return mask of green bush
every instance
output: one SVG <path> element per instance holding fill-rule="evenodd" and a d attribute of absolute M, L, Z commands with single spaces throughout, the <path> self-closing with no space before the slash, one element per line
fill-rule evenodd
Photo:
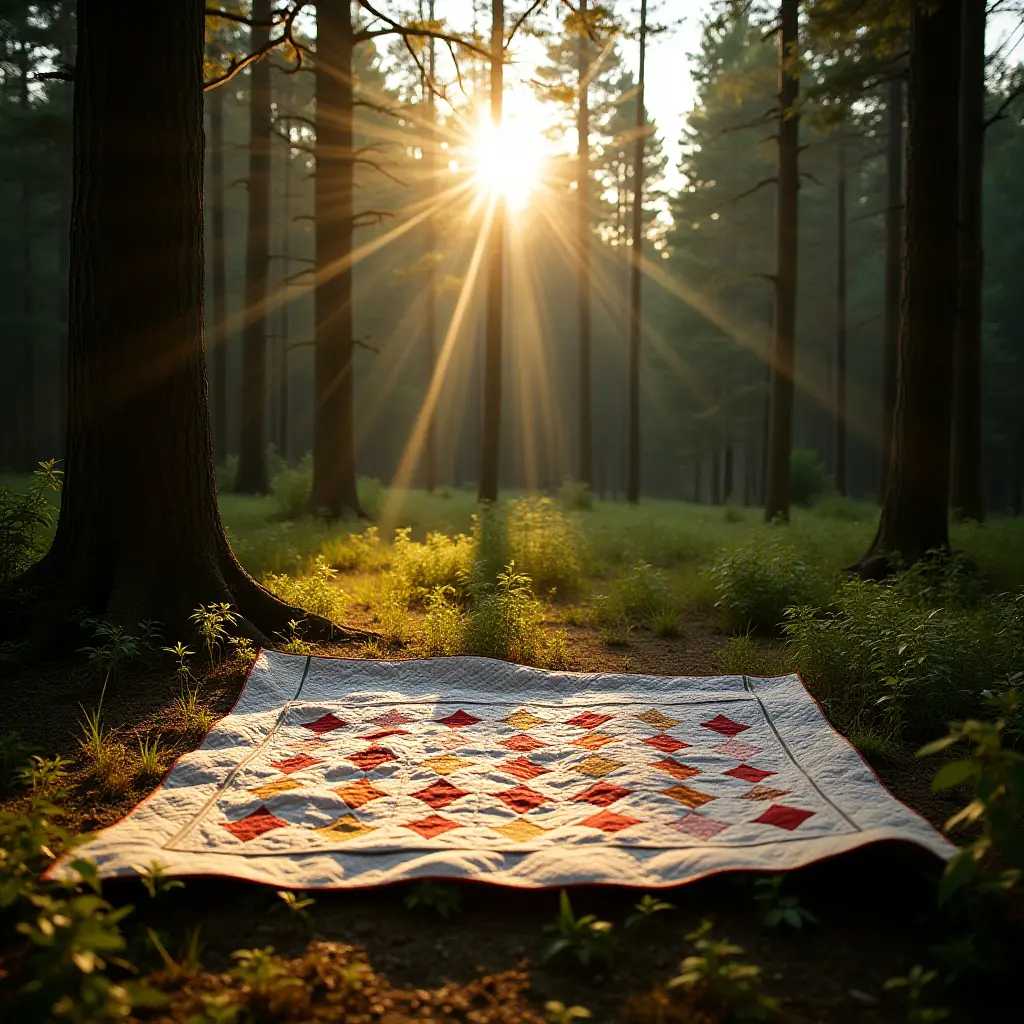
<path fill-rule="evenodd" d="M 960 587 L 954 571 L 945 587 L 930 579 L 923 568 L 883 583 L 853 579 L 843 582 L 827 611 L 804 607 L 792 610 L 785 626 L 787 650 L 835 724 L 844 731 L 867 730 L 891 739 L 908 733 L 918 737 L 932 735 L 952 719 L 973 714 L 992 680 L 1020 669 L 1022 656 L 1021 633 L 1024 605 L 1020 597 L 1001 597 L 973 606 L 944 603 L 943 593 L 956 593 Z"/>
<path fill-rule="evenodd" d="M 278 458 L 271 460 L 275 471 L 270 476 L 270 493 L 274 500 L 278 518 L 284 520 L 296 519 L 308 513 L 313 479 L 312 453 L 306 453 L 294 467 L 290 467 Z"/>
<path fill-rule="evenodd" d="M 337 622 L 341 620 L 347 601 L 345 592 L 333 582 L 338 572 L 319 557 L 311 567 L 309 573 L 303 576 L 290 576 L 286 574 L 266 574 L 262 580 L 263 585 L 286 602 L 305 611 Z"/>
<path fill-rule="evenodd" d="M 410 527 L 396 530 L 392 552 L 391 571 L 410 591 L 412 601 L 420 601 L 427 595 L 436 592 L 438 588 L 450 588 L 456 596 L 461 594 L 472 572 L 476 558 L 475 543 L 472 537 L 462 534 L 451 537 L 439 532 L 428 533 L 423 544 L 410 540 Z"/>
<path fill-rule="evenodd" d="M 789 500 L 792 504 L 803 507 L 810 507 L 833 490 L 834 484 L 827 470 L 816 452 L 806 449 L 798 449 L 791 453 L 790 464 Z"/>
<path fill-rule="evenodd" d="M 717 653 L 719 667 L 723 673 L 731 675 L 748 675 L 758 677 L 770 677 L 786 674 L 789 669 L 785 655 L 775 647 L 757 642 L 748 635 L 744 635 L 731 638 Z"/>
<path fill-rule="evenodd" d="M 583 569 L 582 541 L 578 524 L 547 498 L 523 498 L 512 504 L 507 517 L 507 548 L 510 558 L 531 578 L 536 589 L 542 591 L 554 590 L 569 592 L 576 590 L 582 581 Z"/>
<path fill-rule="evenodd" d="M 638 561 L 624 574 L 613 582 L 608 594 L 599 597 L 594 606 L 594 617 L 598 624 L 606 629 L 633 623 L 652 625 L 668 622 L 678 618 L 678 603 L 672 591 L 665 573 L 644 561 Z"/>
<path fill-rule="evenodd" d="M 474 606 L 467 621 L 464 638 L 464 650 L 469 654 L 523 663 L 531 663 L 537 659 L 542 639 L 542 613 L 540 604 L 532 594 L 530 577 L 517 571 L 514 563 L 510 563 L 500 575 L 494 588 L 474 593 Z"/>
<path fill-rule="evenodd" d="M 787 607 L 809 603 L 821 585 L 797 549 L 779 538 L 758 533 L 746 544 L 723 551 L 709 570 L 716 596 L 715 607 L 719 609 L 725 628 L 734 632 L 771 633 L 781 625 Z"/>
<path fill-rule="evenodd" d="M 437 586 L 427 598 L 423 630 L 424 647 L 428 656 L 435 657 L 456 655 L 460 653 L 463 641 L 463 614 L 458 604 L 454 599 L 454 592 L 451 587 Z"/>
<path fill-rule="evenodd" d="M 52 525 L 55 508 L 50 496 L 61 489 L 61 472 L 55 469 L 55 459 L 39 464 L 27 489 L 18 494 L 0 485 L 0 584 L 9 582 L 21 574 L 44 553 L 46 546 L 43 537 Z"/>
<path fill-rule="evenodd" d="M 593 509 L 593 494 L 588 484 L 567 479 L 561 485 L 557 494 L 557 499 L 561 505 L 570 510 L 577 511 L 588 511 Z"/>

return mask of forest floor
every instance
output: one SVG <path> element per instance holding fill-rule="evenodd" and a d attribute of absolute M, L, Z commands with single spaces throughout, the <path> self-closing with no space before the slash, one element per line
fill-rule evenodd
<path fill-rule="evenodd" d="M 912 1015 L 906 987 L 886 990 L 885 980 L 906 975 L 916 965 L 955 961 L 962 923 L 937 916 L 935 886 L 942 865 L 918 850 L 887 843 L 787 875 L 784 891 L 817 919 L 798 930 L 763 927 L 752 875 L 722 875 L 656 894 L 675 907 L 653 916 L 644 929 L 624 934 L 609 965 L 586 969 L 542 960 L 546 926 L 558 917 L 558 893 L 514 890 L 475 883 L 457 885 L 460 908 L 450 916 L 407 907 L 409 884 L 362 891 L 317 893 L 304 914 L 294 914 L 271 888 L 220 879 L 196 879 L 153 900 L 135 880 L 107 883 L 103 894 L 114 903 L 135 906 L 131 921 L 154 928 L 175 957 L 191 929 L 201 927 L 202 960 L 208 972 L 225 972 L 236 949 L 271 946 L 284 957 L 314 959 L 319 941 L 361 948 L 389 999 L 421 1007 L 408 1018 L 475 1019 L 442 1012 L 460 992 L 473 994 L 481 976 L 522 969 L 528 988 L 514 978 L 491 986 L 508 1005 L 507 1020 L 542 1020 L 547 1000 L 587 1007 L 597 1020 L 728 1020 L 727 1016 L 694 1017 L 655 996 L 694 949 L 687 936 L 708 918 L 715 934 L 744 948 L 738 961 L 760 965 L 766 991 L 780 1000 L 785 1021 L 878 1022 L 942 1019 Z M 119 785 L 98 787 L 78 748 L 83 708 L 94 707 L 100 688 L 81 661 L 20 669 L 0 685 L 0 721 L 48 756 L 61 755 L 71 762 L 63 823 L 74 833 L 97 830 L 118 820 L 160 781 L 127 773 Z M 662 636 L 644 625 L 631 629 L 624 642 L 610 642 L 607 631 L 580 618 L 577 603 L 549 600 L 544 607 L 544 633 L 565 638 L 570 669 L 664 675 L 718 674 L 729 637 L 706 602 L 683 609 L 675 636 Z M 127 750 L 158 733 L 166 753 L 164 766 L 202 741 L 179 708 L 180 683 L 172 671 L 142 670 L 127 674 L 104 701 L 105 722 Z M 964 792 L 931 790 L 936 764 L 921 762 L 910 744 L 892 745 L 869 760 L 890 791 L 939 827 L 966 802 Z M 930 985 L 915 1005 L 952 1007 L 955 1020 L 1011 1020 L 1019 1009 L 1011 981 L 981 974 L 981 981 L 946 989 L 940 980 Z M 236 547 L 254 572 L 285 567 L 266 563 L 282 527 L 249 507 L 230 513 L 227 518 Z M 618 934 L 644 891 L 617 887 L 572 889 L 573 909 L 612 922 Z M 203 676 L 203 702 L 218 719 L 232 707 L 245 674 L 224 664 Z M 374 585 L 374 573 L 356 571 L 335 581 L 345 591 L 348 622 L 374 626 L 373 602 L 359 596 Z M 842 523 L 820 546 L 836 564 L 871 528 Z M 380 647 L 372 645 L 318 646 L 313 653 L 348 657 L 381 657 Z M 756 641 L 782 670 L 791 670 L 785 652 Z M 388 652 L 388 657 L 417 656 L 413 646 Z M 185 1011 L 152 1019 L 185 1021 Z M 155 961 L 152 948 L 139 952 L 140 959 Z M 373 1011 L 368 1018 L 407 1019 Z M 224 978 L 207 981 L 215 992 Z"/>

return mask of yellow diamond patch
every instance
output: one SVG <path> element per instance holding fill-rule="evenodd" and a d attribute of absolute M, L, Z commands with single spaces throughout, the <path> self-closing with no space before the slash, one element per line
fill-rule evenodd
<path fill-rule="evenodd" d="M 635 717 L 646 724 L 658 730 L 667 730 L 681 723 L 682 720 L 677 720 L 669 717 L 654 709 L 651 709 L 644 713 L 636 715 Z"/>
<path fill-rule="evenodd" d="M 511 714 L 504 719 L 503 723 L 517 729 L 528 730 L 541 724 L 544 724 L 544 720 L 524 710 L 520 710 Z"/>
<path fill-rule="evenodd" d="M 284 777 L 250 789 L 249 791 L 261 798 L 265 800 L 272 796 L 295 789 L 300 788 L 300 784 L 291 778 Z"/>
<path fill-rule="evenodd" d="M 493 830 L 516 842 L 525 842 L 531 840 L 544 833 L 549 831 L 521 817 L 509 823 L 499 826 L 492 826 Z"/>
<path fill-rule="evenodd" d="M 575 767 L 575 770 L 581 773 L 595 778 L 604 776 L 622 766 L 623 763 L 597 755 L 593 755 L 580 764 Z"/>
<path fill-rule="evenodd" d="M 319 834 L 334 841 L 345 841 L 353 839 L 375 830 L 375 827 L 363 823 L 352 814 L 345 814 L 329 825 L 314 830 Z"/>
<path fill-rule="evenodd" d="M 440 775 L 446 775 L 454 773 L 472 764 L 473 763 L 457 756 L 449 753 L 428 759 L 421 763 L 421 766 L 426 767 Z"/>
<path fill-rule="evenodd" d="M 614 742 L 616 738 L 608 735 L 593 732 L 579 738 L 579 739 L 572 741 L 572 745 L 584 748 L 590 750 L 598 750 L 607 743 Z"/>

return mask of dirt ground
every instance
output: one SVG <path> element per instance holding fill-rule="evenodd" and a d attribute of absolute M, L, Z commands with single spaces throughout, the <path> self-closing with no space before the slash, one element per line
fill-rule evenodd
<path fill-rule="evenodd" d="M 611 966 L 601 974 L 584 974 L 560 964 L 542 965 L 543 926 L 556 918 L 557 892 L 517 891 L 477 883 L 460 885 L 462 911 L 448 920 L 404 907 L 408 885 L 354 892 L 316 894 L 307 930 L 270 888 L 219 879 L 196 879 L 152 903 L 138 882 L 109 883 L 104 892 L 115 902 L 133 902 L 136 916 L 157 929 L 173 951 L 188 929 L 201 924 L 205 966 L 222 970 L 235 948 L 271 945 L 281 954 L 298 955 L 312 936 L 364 947 L 374 968 L 400 986 L 431 987 L 445 980 L 463 984 L 483 970 L 497 973 L 527 963 L 538 1008 L 549 998 L 589 1007 L 597 1020 L 618 1019 L 629 993 L 644 993 L 673 976 L 681 959 L 692 951 L 684 936 L 709 917 L 717 933 L 745 947 L 744 960 L 762 965 L 769 992 L 782 999 L 788 1018 L 797 1021 L 877 1022 L 907 1020 L 906 1001 L 883 991 L 883 981 L 918 964 L 935 964 L 935 947 L 960 926 L 936 917 L 934 883 L 941 865 L 922 852 L 889 843 L 791 873 L 785 885 L 819 921 L 799 931 L 765 930 L 759 923 L 750 875 L 721 876 L 659 893 L 678 909 L 655 916 L 641 933 L 627 933 Z M 99 689 L 77 665 L 41 665 L 0 679 L 0 732 L 14 729 L 48 755 L 75 756 L 80 705 L 94 706 Z M 556 612 L 548 625 L 567 628 L 574 669 L 668 675 L 711 674 L 719 671 L 715 653 L 726 640 L 709 619 L 690 618 L 678 637 L 663 638 L 639 629 L 625 647 L 609 647 L 594 628 L 565 627 Z M 174 702 L 179 688 L 170 672 L 129 675 L 104 703 L 107 721 L 130 747 L 137 737 L 159 734 L 171 760 L 200 742 L 181 728 Z M 938 826 L 964 802 L 958 794 L 930 792 L 934 764 L 921 764 L 909 749 L 873 765 L 893 793 Z M 119 795 L 103 794 L 80 770 L 74 775 L 66 825 L 79 832 L 105 827 L 123 815 L 160 780 Z M 958 1018 L 971 1021 L 1012 1020 L 1020 1005 L 989 979 L 983 989 L 959 988 L 955 999 L 937 982 L 928 993 L 930 1002 L 964 1007 Z M 576 913 L 594 913 L 620 927 L 643 891 L 609 887 L 572 890 Z M 241 684 L 241 675 L 222 672 L 203 682 L 203 698 L 219 717 L 231 708 Z M 316 652 L 358 657 L 360 648 L 340 647 Z"/>

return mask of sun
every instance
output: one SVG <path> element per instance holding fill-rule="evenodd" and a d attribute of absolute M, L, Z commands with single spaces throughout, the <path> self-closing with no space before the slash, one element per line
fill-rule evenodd
<path fill-rule="evenodd" d="M 503 199 L 511 209 L 523 209 L 539 182 L 545 156 L 544 137 L 533 119 L 518 117 L 506 117 L 498 127 L 488 119 L 481 119 L 474 132 L 473 155 L 475 178 L 481 191 Z"/>

